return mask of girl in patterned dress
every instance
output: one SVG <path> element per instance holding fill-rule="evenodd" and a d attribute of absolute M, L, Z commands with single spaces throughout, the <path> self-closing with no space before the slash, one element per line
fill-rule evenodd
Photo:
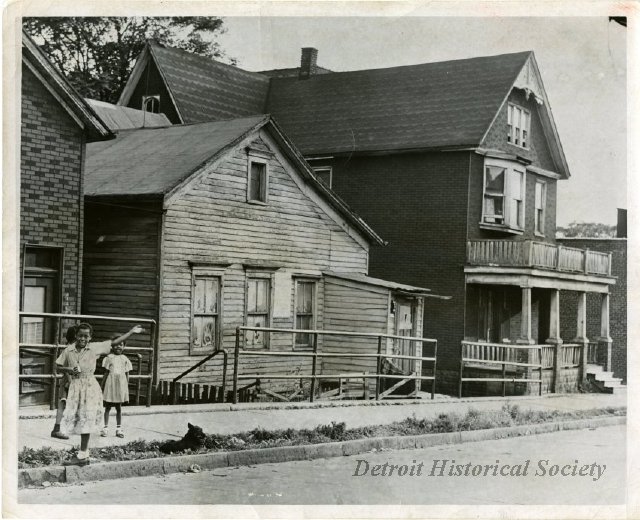
<path fill-rule="evenodd" d="M 128 402 L 129 398 L 128 383 L 129 385 L 129 373 L 132 369 L 132 365 L 130 361 L 123 353 L 125 342 L 123 341 L 112 346 L 112 352 L 103 359 L 102 366 L 107 372 L 103 379 L 104 421 L 104 427 L 101 432 L 101 436 L 106 437 L 107 435 L 110 410 L 113 406 L 116 411 L 116 436 L 121 438 L 124 437 L 121 421 L 122 417 L 121 412 L 122 403 Z"/>
<path fill-rule="evenodd" d="M 131 335 L 143 332 L 142 326 L 135 325 L 131 330 L 114 340 L 102 342 L 91 342 L 93 330 L 91 325 L 87 323 L 80 323 L 76 328 L 76 339 L 74 343 L 65 348 L 56 361 L 60 373 L 69 375 L 71 379 L 67 395 L 67 399 L 60 428 L 65 434 L 72 433 L 79 434 L 81 439 L 79 452 L 64 465 L 86 465 L 90 463 L 89 456 L 90 435 L 100 429 L 103 419 L 102 391 L 94 375 L 97 359 L 102 355 L 110 352 L 112 346 L 128 339 Z"/>

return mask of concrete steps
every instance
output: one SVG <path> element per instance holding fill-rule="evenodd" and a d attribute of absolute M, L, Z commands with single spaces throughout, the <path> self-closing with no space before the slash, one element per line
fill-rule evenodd
<path fill-rule="evenodd" d="M 622 384 L 622 379 L 613 376 L 613 372 L 609 371 L 605 371 L 603 367 L 599 365 L 589 364 L 587 367 L 587 379 L 593 383 L 601 392 L 610 394 L 619 393 L 625 390 L 626 386 Z"/>

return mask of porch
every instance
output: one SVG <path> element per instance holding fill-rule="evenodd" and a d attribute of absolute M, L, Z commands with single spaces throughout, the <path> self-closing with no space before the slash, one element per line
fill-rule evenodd
<path fill-rule="evenodd" d="M 593 382 L 597 371 L 610 376 L 612 343 L 609 320 L 609 286 L 616 282 L 611 275 L 611 258 L 609 254 L 532 241 L 479 240 L 467 242 L 464 342 L 461 346 L 460 396 L 463 383 L 486 384 L 485 393 L 493 382 L 493 391 L 505 390 L 507 383 L 515 393 L 533 393 L 579 391 L 586 387 L 588 378 Z M 588 296 L 591 307 L 597 306 L 597 330 L 594 330 L 594 313 L 587 319 Z"/>

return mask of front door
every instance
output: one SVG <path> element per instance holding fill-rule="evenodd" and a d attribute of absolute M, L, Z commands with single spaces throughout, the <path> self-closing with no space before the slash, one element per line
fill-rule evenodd
<path fill-rule="evenodd" d="M 395 306 L 396 310 L 395 317 L 395 335 L 410 337 L 414 335 L 414 324 L 415 304 L 411 300 L 401 299 L 395 299 Z M 406 355 L 415 356 L 415 342 L 400 340 L 396 340 L 397 347 L 394 353 L 401 355 Z M 405 359 L 395 359 L 394 362 L 402 369 L 403 373 L 408 374 L 414 371 L 415 367 L 415 360 Z"/>
<path fill-rule="evenodd" d="M 60 258 L 59 250 L 47 248 L 27 248 L 25 258 L 25 266 L 22 287 L 22 310 L 26 312 L 43 313 L 52 313 L 59 312 L 60 298 L 60 271 L 58 262 Z M 50 344 L 55 343 L 54 320 L 41 317 L 23 317 L 20 326 L 20 342 L 24 344 Z M 51 372 L 53 357 L 53 351 L 26 347 L 20 349 L 19 360 L 20 374 L 46 374 Z M 21 380 L 19 387 L 19 406 L 39 405 L 49 403 L 52 387 L 52 380 L 35 379 L 33 380 Z"/>

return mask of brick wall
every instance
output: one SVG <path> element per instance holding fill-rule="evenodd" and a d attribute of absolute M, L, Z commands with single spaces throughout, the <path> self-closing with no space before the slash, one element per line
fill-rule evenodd
<path fill-rule="evenodd" d="M 530 141 L 528 149 L 513 145 L 506 140 L 507 132 L 507 102 L 501 109 L 483 142 L 482 147 L 502 150 L 506 152 L 516 154 L 532 161 L 532 164 L 551 171 L 557 171 L 550 153 L 538 112 L 538 106 L 531 95 L 528 101 L 524 93 L 518 90 L 513 90 L 509 97 L 509 101 L 528 110 L 531 114 L 530 129 Z"/>
<path fill-rule="evenodd" d="M 20 224 L 20 242 L 21 266 L 24 244 L 64 247 L 64 274 L 62 294 L 67 294 L 65 311 L 80 312 L 81 252 L 83 209 L 81 203 L 83 134 L 75 122 L 30 70 L 23 66 L 22 73 L 21 179 Z"/>
<path fill-rule="evenodd" d="M 626 383 L 627 370 L 627 239 L 592 239 L 584 238 L 582 239 L 558 239 L 558 243 L 571 247 L 612 253 L 612 274 L 616 279 L 616 284 L 610 287 L 610 334 L 613 340 L 612 349 L 612 361 L 614 376 L 622 378 Z M 577 292 L 561 292 L 561 330 L 563 338 L 572 339 L 576 335 Z M 600 306 L 601 298 L 599 294 L 589 293 L 587 297 L 587 337 L 594 342 L 600 335 Z"/>
<path fill-rule="evenodd" d="M 439 340 L 439 368 L 457 370 L 464 325 L 464 272 L 466 233 L 467 183 L 469 168 L 469 153 L 448 153 L 391 155 L 387 156 L 341 158 L 333 160 L 333 188 L 390 244 L 385 247 L 372 247 L 370 251 L 369 275 L 429 288 L 435 293 L 452 296 L 448 301 L 427 299 L 425 305 L 424 335 Z"/>

